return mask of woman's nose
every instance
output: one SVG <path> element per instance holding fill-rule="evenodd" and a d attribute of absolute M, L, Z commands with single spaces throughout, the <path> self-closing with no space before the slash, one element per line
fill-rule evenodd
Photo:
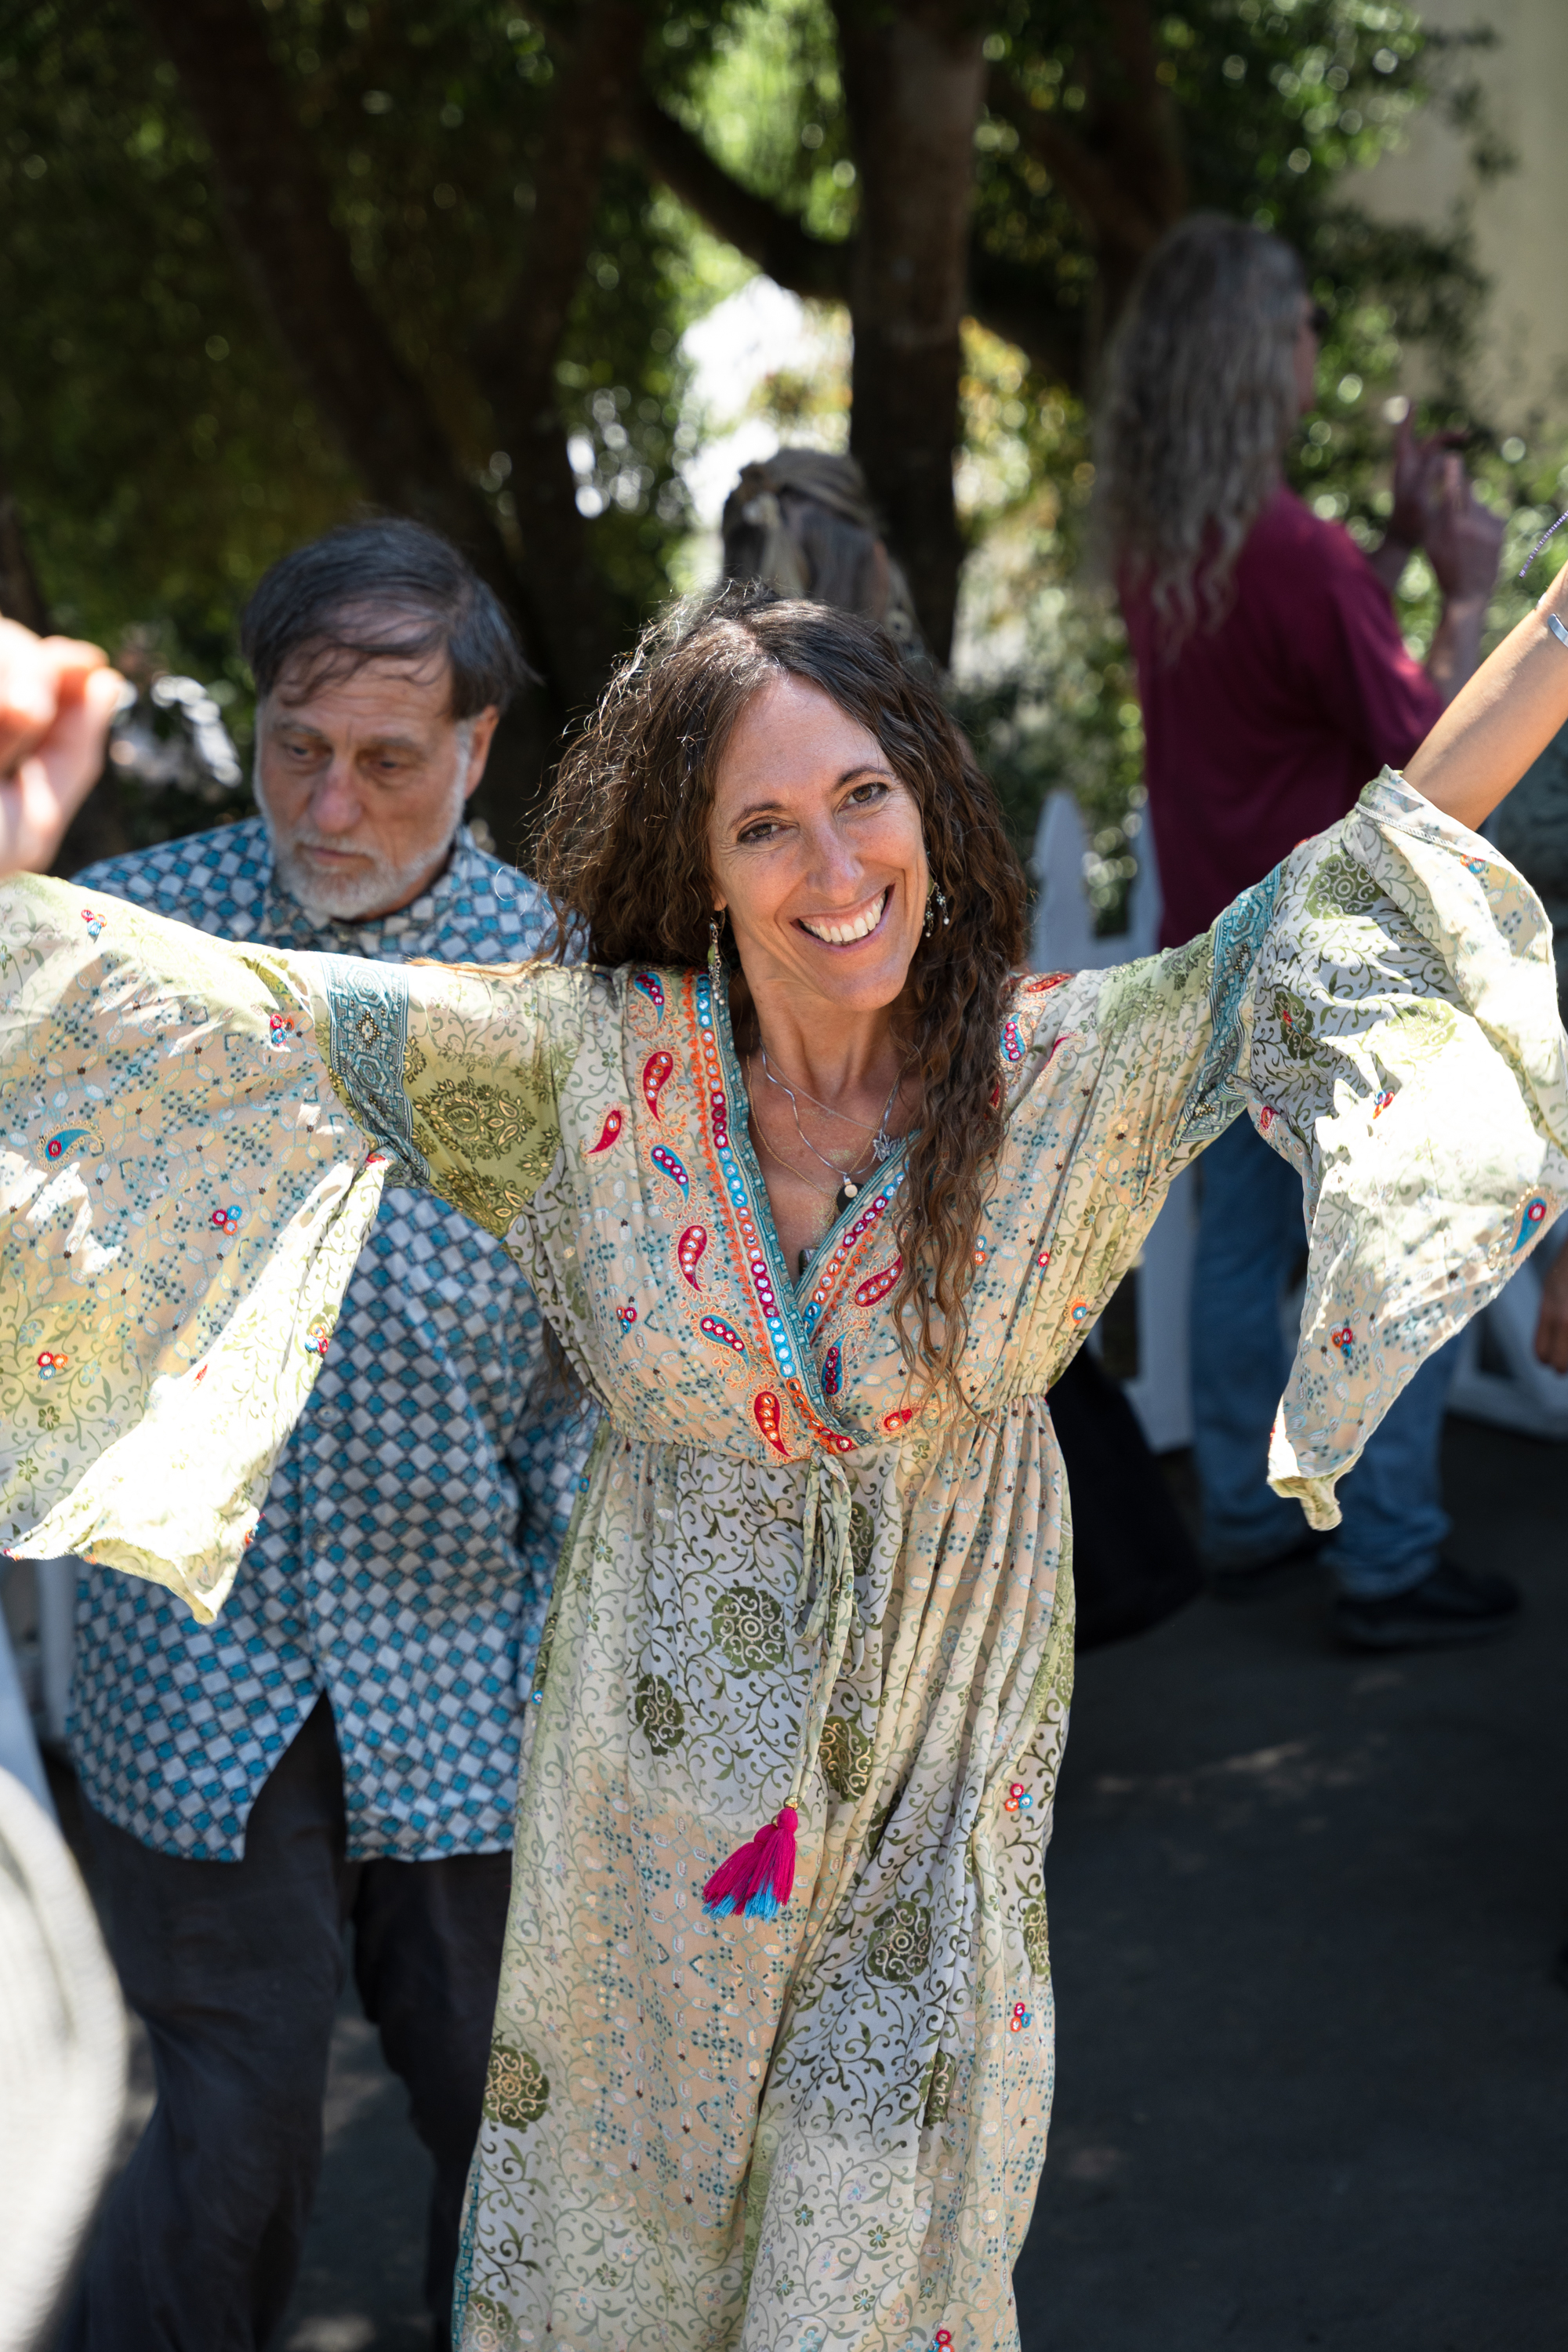
<path fill-rule="evenodd" d="M 837 898 L 854 894 L 861 871 L 860 860 L 830 822 L 811 829 L 807 838 L 807 876 L 812 887 Z"/>

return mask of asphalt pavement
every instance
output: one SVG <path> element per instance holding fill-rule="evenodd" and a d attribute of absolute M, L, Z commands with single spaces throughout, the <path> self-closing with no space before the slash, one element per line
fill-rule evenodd
<path fill-rule="evenodd" d="M 1058 2015 L 1058 2084 L 1049 2161 L 1016 2281 L 1024 2352 L 1563 2352 L 1568 2346 L 1568 1993 L 1552 1970 L 1568 1927 L 1568 1451 L 1450 1420 L 1444 1446 L 1455 1558 L 1510 1570 L 1525 1586 L 1529 1612 L 1514 1634 L 1480 1649 L 1380 1660 L 1343 1656 L 1329 1645 L 1323 1580 L 1309 1569 L 1266 1600 L 1225 1608 L 1205 1599 L 1152 1635 L 1082 1660 L 1047 1877 Z M 429 2342 L 418 2296 L 427 2165 L 351 1993 L 336 2032 L 322 2181 L 282 2352 L 416 2352 Z M 138 2055 L 138 2113 L 149 2095 L 145 2055 Z"/>

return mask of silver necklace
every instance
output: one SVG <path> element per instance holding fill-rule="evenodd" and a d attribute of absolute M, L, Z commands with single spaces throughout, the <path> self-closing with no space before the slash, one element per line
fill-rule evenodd
<path fill-rule="evenodd" d="M 907 1057 L 889 1095 L 879 1126 L 875 1129 L 813 1097 L 803 1086 L 798 1091 L 805 1099 L 826 1115 L 858 1129 L 861 1133 L 871 1136 L 871 1150 L 876 1165 L 885 1164 L 895 1147 L 888 1132 L 889 1120 L 910 1064 Z M 797 1132 L 804 1146 L 823 1164 L 843 1178 L 847 1201 L 857 1197 L 863 1178 L 855 1180 L 814 1146 L 801 1126 L 795 1089 L 775 1075 L 768 1060 L 765 1045 L 759 1041 L 758 1050 L 767 1081 L 789 1098 Z"/>
<path fill-rule="evenodd" d="M 748 1069 L 745 1073 L 747 1095 L 752 1129 L 758 1140 L 776 1163 L 822 1197 L 833 1200 L 836 1215 L 840 1215 L 858 1196 L 865 1177 L 847 1172 L 816 1149 L 801 1129 L 796 1108 L 795 1117 L 797 1134 L 805 1149 L 839 1181 L 837 1193 L 832 1193 L 785 1159 L 769 1140 L 756 1109 Z"/>

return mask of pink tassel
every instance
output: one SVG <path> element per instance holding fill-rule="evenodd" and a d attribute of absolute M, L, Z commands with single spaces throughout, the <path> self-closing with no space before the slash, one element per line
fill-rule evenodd
<path fill-rule="evenodd" d="M 704 1908 L 719 1917 L 742 1911 L 750 1917 L 772 1918 L 787 1905 L 793 1893 L 795 1867 L 795 1832 L 798 1818 L 795 1806 L 785 1804 L 777 1817 L 721 1864 L 704 1887 Z"/>

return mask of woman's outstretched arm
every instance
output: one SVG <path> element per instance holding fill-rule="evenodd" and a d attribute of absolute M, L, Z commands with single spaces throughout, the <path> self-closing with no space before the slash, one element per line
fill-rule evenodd
<path fill-rule="evenodd" d="M 1568 720 L 1568 644 L 1552 634 L 1552 620 L 1568 631 L 1568 569 L 1566 565 L 1534 611 L 1522 620 L 1461 689 L 1405 768 L 1405 780 L 1429 802 L 1473 830 L 1478 829 Z"/>

